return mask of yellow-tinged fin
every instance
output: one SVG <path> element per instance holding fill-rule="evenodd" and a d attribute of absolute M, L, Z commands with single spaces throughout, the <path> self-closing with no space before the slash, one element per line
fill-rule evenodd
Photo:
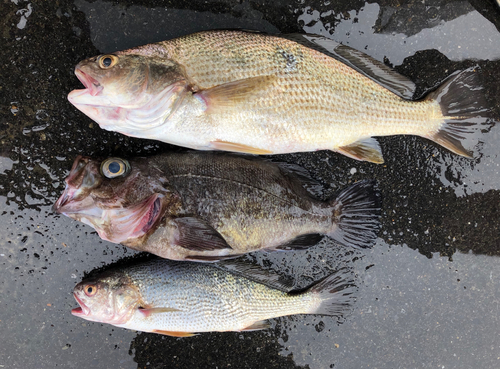
<path fill-rule="evenodd" d="M 156 308 L 139 308 L 139 311 L 147 317 L 148 317 L 153 314 L 164 313 L 181 311 L 179 309 L 166 307 L 158 307 Z"/>
<path fill-rule="evenodd" d="M 161 334 L 174 337 L 191 337 L 197 335 L 197 334 L 189 332 L 178 332 L 174 331 L 156 330 L 156 329 L 151 332 Z"/>
<path fill-rule="evenodd" d="M 245 328 L 240 330 L 241 331 L 253 331 L 258 330 L 267 329 L 271 327 L 271 325 L 267 320 L 263 320 L 261 321 L 257 321 Z"/>
<path fill-rule="evenodd" d="M 435 100 L 439 103 L 443 116 L 444 121 L 437 132 L 433 131 L 423 136 L 428 138 L 443 146 L 454 153 L 467 157 L 472 158 L 472 152 L 464 147 L 464 143 L 468 147 L 472 147 L 479 142 L 484 131 L 488 130 L 492 127 L 494 122 L 489 120 L 491 117 L 491 109 L 484 95 L 482 86 L 478 75 L 479 67 L 472 67 L 465 70 L 456 72 L 449 76 L 447 80 L 435 91 L 426 98 Z"/>
<path fill-rule="evenodd" d="M 195 96 L 202 99 L 206 104 L 207 108 L 206 112 L 209 113 L 219 111 L 223 111 L 227 108 L 236 106 L 258 96 L 265 87 L 273 83 L 277 77 L 273 76 L 259 76 L 235 81 L 216 86 L 209 89 L 203 90 L 196 93 Z"/>
<path fill-rule="evenodd" d="M 273 152 L 268 150 L 257 148 L 250 146 L 242 144 L 219 140 L 211 141 L 212 147 L 217 150 L 237 152 L 242 153 L 246 153 L 259 155 L 263 155 L 272 154 Z"/>
<path fill-rule="evenodd" d="M 380 147 L 378 142 L 374 138 L 368 137 L 369 138 L 364 138 L 346 146 L 336 148 L 334 150 L 347 156 L 357 160 L 373 162 L 373 163 L 380 164 L 384 163 L 384 161 Z"/>

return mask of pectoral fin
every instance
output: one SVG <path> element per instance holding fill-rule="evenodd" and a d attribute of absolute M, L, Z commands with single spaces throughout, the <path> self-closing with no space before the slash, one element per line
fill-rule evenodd
<path fill-rule="evenodd" d="M 217 150 L 245 153 L 260 155 L 272 154 L 273 152 L 268 150 L 257 148 L 250 146 L 242 144 L 225 141 L 216 140 L 211 142 L 212 147 Z"/>
<path fill-rule="evenodd" d="M 228 108 L 236 106 L 258 96 L 266 86 L 273 83 L 276 78 L 275 76 L 259 76 L 230 82 L 197 92 L 194 96 L 201 99 L 206 103 L 207 110 L 205 111 L 208 113 L 219 111 L 223 111 Z"/>
<path fill-rule="evenodd" d="M 378 142 L 373 138 L 369 137 L 356 141 L 349 145 L 337 148 L 334 150 L 354 159 L 362 161 L 367 161 L 379 164 L 385 163 L 384 162 L 383 156 Z"/>
<path fill-rule="evenodd" d="M 184 248 L 195 251 L 211 251 L 219 249 L 232 249 L 230 247 L 220 233 L 203 220 L 192 217 L 173 218 L 171 221 L 177 229 L 176 239 L 174 241 L 175 244 Z"/>
<path fill-rule="evenodd" d="M 176 337 L 191 337 L 196 335 L 198 334 L 187 332 L 179 332 L 171 331 L 157 330 L 153 330 L 152 332 L 169 336 Z"/>
<path fill-rule="evenodd" d="M 147 317 L 148 317 L 153 314 L 163 313 L 180 311 L 179 309 L 173 308 L 163 307 L 159 307 L 157 308 L 139 308 L 139 311 Z"/>

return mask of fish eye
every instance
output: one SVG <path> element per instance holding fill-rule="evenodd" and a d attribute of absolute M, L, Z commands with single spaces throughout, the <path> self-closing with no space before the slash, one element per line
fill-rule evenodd
<path fill-rule="evenodd" d="M 110 54 L 108 55 L 104 55 L 100 57 L 99 58 L 98 63 L 100 68 L 105 69 L 107 69 L 113 67 L 118 61 L 118 57 L 114 55 Z"/>
<path fill-rule="evenodd" d="M 122 177 L 128 174 L 130 170 L 130 166 L 127 160 L 117 158 L 108 158 L 102 162 L 101 167 L 101 174 L 106 177 L 111 179 L 112 178 Z"/>
<path fill-rule="evenodd" d="M 93 285 L 87 285 L 84 287 L 84 291 L 86 295 L 90 297 L 91 296 L 95 295 L 97 292 L 97 286 Z"/>

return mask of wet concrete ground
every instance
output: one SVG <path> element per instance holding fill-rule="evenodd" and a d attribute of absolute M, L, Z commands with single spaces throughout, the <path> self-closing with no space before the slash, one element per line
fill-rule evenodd
<path fill-rule="evenodd" d="M 361 163 L 331 152 L 285 155 L 281 160 L 302 164 L 326 187 L 326 196 L 358 179 L 377 178 L 384 198 L 382 230 L 374 249 L 364 252 L 342 249 L 327 241 L 305 252 L 255 255 L 251 258 L 295 279 L 300 286 L 320 278 L 337 267 L 348 265 L 357 273 L 359 297 L 351 315 L 340 325 L 332 317 L 298 316 L 275 319 L 270 330 L 246 333 L 211 333 L 183 339 L 136 332 L 81 320 L 69 314 L 76 305 L 71 292 L 75 284 L 88 272 L 134 255 L 133 251 L 102 241 L 91 228 L 53 213 L 51 207 L 64 188 L 64 180 L 76 155 L 125 156 L 150 155 L 178 148 L 151 141 L 133 139 L 102 130 L 67 102 L 66 93 L 81 86 L 72 72 L 75 64 L 86 57 L 207 29 L 220 28 L 244 28 L 276 33 L 306 32 L 321 33 L 384 61 L 415 81 L 421 94 L 443 81 L 453 71 L 478 64 L 486 95 L 496 115 L 500 117 L 500 33 L 500 10 L 494 1 L 282 1 L 54 1 L 6 0 L 1 3 L 0 104 L 0 368 L 187 368 L 301 368 L 498 368 L 500 360 L 499 313 L 500 241 L 499 224 L 500 176 L 499 126 L 484 133 L 473 160 L 458 157 L 422 138 L 399 136 L 379 139 L 386 161 L 384 165 Z"/>

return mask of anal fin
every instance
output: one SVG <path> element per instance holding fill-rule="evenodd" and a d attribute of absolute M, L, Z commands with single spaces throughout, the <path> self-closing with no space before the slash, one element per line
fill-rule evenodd
<path fill-rule="evenodd" d="M 358 140 L 351 144 L 337 148 L 334 150 L 354 159 L 362 161 L 367 161 L 379 164 L 385 163 L 382 154 L 379 143 L 373 137 L 369 137 Z"/>
<path fill-rule="evenodd" d="M 222 260 L 225 260 L 237 258 L 241 256 L 241 254 L 235 254 L 231 255 L 213 255 L 215 256 L 209 255 L 188 255 L 183 259 L 187 261 L 204 262 L 210 263 L 211 262 L 218 262 Z"/>
<path fill-rule="evenodd" d="M 324 235 L 318 234 L 306 234 L 297 237 L 285 244 L 277 246 L 273 248 L 267 250 L 286 251 L 303 250 L 315 245 L 319 243 L 322 239 Z"/>
<path fill-rule="evenodd" d="M 257 321 L 245 328 L 240 330 L 241 331 L 254 331 L 258 330 L 267 329 L 271 327 L 271 324 L 266 320 L 260 320 L 262 321 Z"/>
<path fill-rule="evenodd" d="M 189 332 L 178 332 L 174 331 L 156 330 L 156 329 L 151 332 L 161 334 L 174 337 L 191 337 L 197 335 L 197 334 Z"/>
<path fill-rule="evenodd" d="M 228 151 L 242 153 L 246 153 L 260 155 L 272 154 L 273 152 L 271 151 L 246 145 L 242 144 L 219 140 L 215 140 L 210 142 L 212 147 L 217 150 Z"/>

